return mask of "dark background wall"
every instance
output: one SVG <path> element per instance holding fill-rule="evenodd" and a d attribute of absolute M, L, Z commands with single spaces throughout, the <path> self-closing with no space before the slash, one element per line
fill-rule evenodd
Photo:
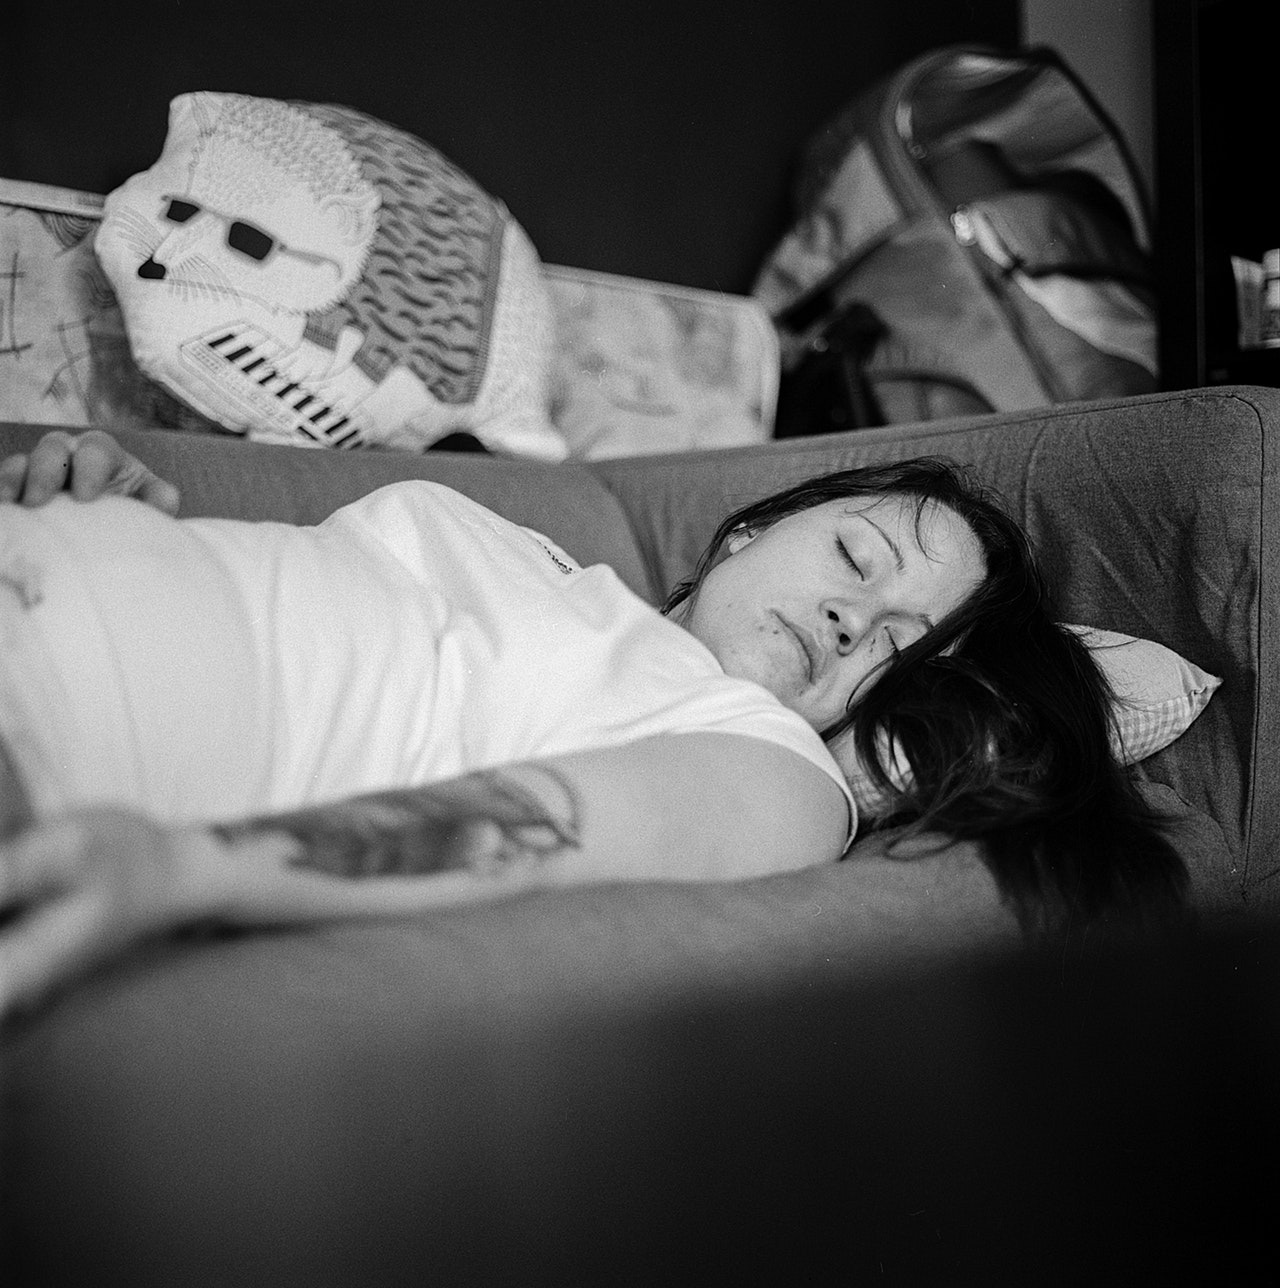
<path fill-rule="evenodd" d="M 184 91 L 207 89 L 347 104 L 418 134 L 503 199 L 530 233 L 544 260 L 722 290 L 748 291 L 758 265 L 789 220 L 788 182 L 803 140 L 851 96 L 919 51 L 959 41 L 1015 46 L 1020 36 L 1019 0 L 537 0 L 315 0 L 274 4 L 248 0 L 136 0 L 80 6 L 11 0 L 0 44 L 0 176 L 105 192 L 153 161 L 163 142 L 169 98 Z"/>

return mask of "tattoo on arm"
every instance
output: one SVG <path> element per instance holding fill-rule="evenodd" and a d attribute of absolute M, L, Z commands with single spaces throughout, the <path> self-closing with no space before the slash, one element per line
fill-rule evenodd
<path fill-rule="evenodd" d="M 581 847 L 580 805 L 572 784 L 559 773 L 545 765 L 525 764 L 474 772 L 452 780 L 423 787 L 383 791 L 295 811 L 218 826 L 214 831 L 230 841 L 265 832 L 285 832 L 301 844 L 293 864 L 349 879 L 466 870 L 493 876 L 504 876 L 536 866 Z"/>

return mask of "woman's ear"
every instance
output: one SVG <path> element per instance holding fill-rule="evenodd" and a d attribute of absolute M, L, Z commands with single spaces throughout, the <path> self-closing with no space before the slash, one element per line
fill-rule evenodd
<path fill-rule="evenodd" d="M 730 555 L 735 554 L 753 540 L 757 534 L 757 529 L 743 527 L 735 530 L 731 533 L 726 543 L 726 549 Z"/>

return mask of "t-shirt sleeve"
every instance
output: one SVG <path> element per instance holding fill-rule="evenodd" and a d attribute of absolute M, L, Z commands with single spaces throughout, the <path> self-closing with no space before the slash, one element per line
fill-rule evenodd
<path fill-rule="evenodd" d="M 836 783 L 846 801 L 849 821 L 846 845 L 853 840 L 858 824 L 857 807 L 849 785 L 840 767 L 817 732 L 801 717 L 781 704 L 772 694 L 750 682 L 722 676 L 711 687 L 715 693 L 691 703 L 686 725 L 680 732 L 723 732 L 762 739 L 793 752 L 818 768 Z"/>

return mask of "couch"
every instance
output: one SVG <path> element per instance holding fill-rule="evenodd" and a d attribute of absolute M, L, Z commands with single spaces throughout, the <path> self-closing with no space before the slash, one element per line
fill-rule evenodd
<path fill-rule="evenodd" d="M 872 834 L 838 865 L 732 885 L 624 885 L 522 895 L 506 902 L 383 924 L 269 934 L 205 934 L 141 949 L 2 1036 L 3 1109 L 0 1280 L 8 1284 L 257 1284 L 1080 1283 L 1266 1281 L 1260 1234 L 1274 1197 L 1274 1075 L 1280 1071 L 1280 785 L 1270 760 L 1280 742 L 1280 595 L 1270 577 L 1280 520 L 1275 466 L 1280 390 L 1228 386 L 683 454 L 553 465 L 455 452 L 331 454 L 180 433 L 129 432 L 123 442 L 183 489 L 184 512 L 311 522 L 372 487 L 406 477 L 436 478 L 553 537 L 584 563 L 605 560 L 652 601 L 688 569 L 722 511 L 808 474 L 883 458 L 939 453 L 970 463 L 1004 494 L 1039 546 L 1065 618 L 1163 641 L 1225 682 L 1183 737 L 1140 766 L 1143 790 L 1169 817 L 1191 876 L 1197 924 L 1134 946 L 1073 941 L 1048 954 L 1025 945 L 973 846 L 902 857 Z M 5 426 L 0 454 L 30 445 L 41 429 Z"/>

